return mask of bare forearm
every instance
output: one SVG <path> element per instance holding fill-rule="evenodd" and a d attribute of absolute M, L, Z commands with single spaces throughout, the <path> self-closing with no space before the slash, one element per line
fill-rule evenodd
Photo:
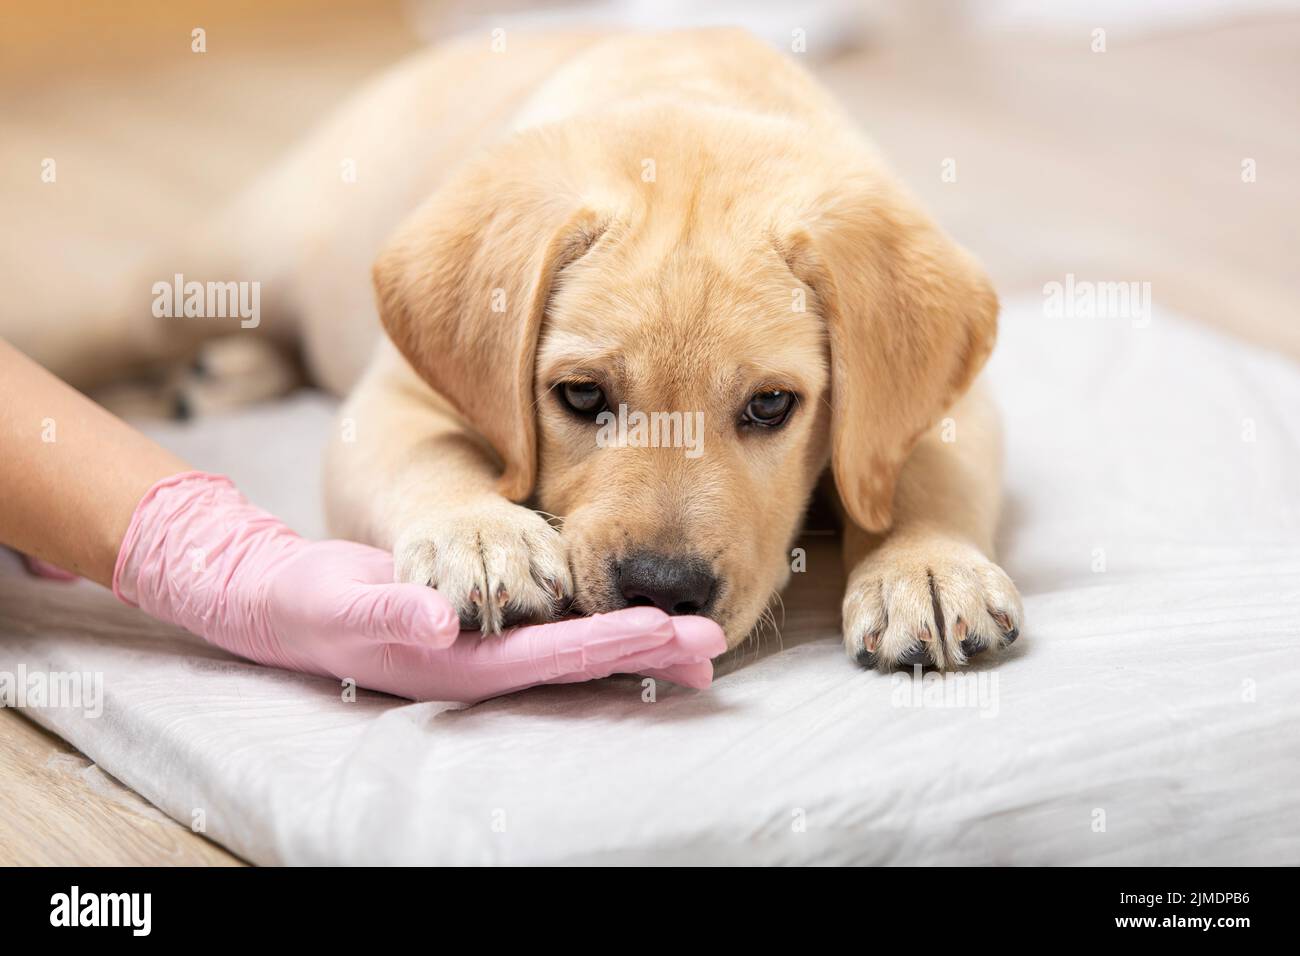
<path fill-rule="evenodd" d="M 117 553 L 135 507 L 146 491 L 159 479 L 187 469 L 186 464 L 49 373 L 4 342 L 0 341 L 0 542 L 106 585 L 110 584 Z"/>

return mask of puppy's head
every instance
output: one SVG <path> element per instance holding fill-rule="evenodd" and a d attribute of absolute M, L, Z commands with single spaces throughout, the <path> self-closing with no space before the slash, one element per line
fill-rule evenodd
<path fill-rule="evenodd" d="M 862 145 L 848 140 L 837 150 L 780 125 L 716 116 L 699 129 L 678 117 L 650 115 L 597 124 L 569 124 L 525 133 L 461 172 L 408 221 L 375 266 L 383 325 L 415 369 L 458 408 L 501 459 L 500 493 L 562 518 L 580 610 L 593 614 L 637 603 L 710 616 L 723 626 L 732 645 L 743 639 L 789 574 L 791 546 L 815 482 L 829 459 L 849 517 L 870 532 L 888 529 L 897 474 L 918 437 L 967 386 L 992 347 L 997 301 L 978 267 L 919 213 Z"/>

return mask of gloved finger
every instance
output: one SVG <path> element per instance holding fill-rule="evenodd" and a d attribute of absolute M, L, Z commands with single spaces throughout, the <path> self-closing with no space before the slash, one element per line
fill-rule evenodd
<path fill-rule="evenodd" d="M 610 667 L 623 662 L 631 654 L 661 648 L 675 639 L 669 616 L 653 608 L 635 608 L 604 615 L 519 628 L 494 637 L 483 638 L 478 632 L 465 632 L 445 651 L 392 643 L 355 678 L 364 686 L 419 700 L 479 701 L 559 679 L 574 681 L 591 679 L 574 674 L 605 660 Z M 645 666 L 676 661 L 674 655 L 656 657 Z"/>
<path fill-rule="evenodd" d="M 606 665 L 635 654 L 664 647 L 675 638 L 670 617 L 652 607 L 634 607 L 611 613 L 518 629 L 484 643 L 484 659 L 517 672 L 523 686 L 552 681 L 563 675 L 602 671 Z"/>
<path fill-rule="evenodd" d="M 567 677 L 570 681 L 590 679 L 580 674 L 599 671 L 608 664 L 621 661 L 629 655 L 662 647 L 675 639 L 669 616 L 653 608 L 638 607 L 603 615 L 519 628 L 496 637 L 482 638 L 476 634 L 465 634 L 449 651 L 441 666 L 444 687 L 451 687 L 457 694 L 448 699 L 479 700 Z"/>
<path fill-rule="evenodd" d="M 458 638 L 460 633 L 458 617 L 449 602 L 438 592 L 425 586 L 411 583 L 355 585 L 347 591 L 345 608 L 341 617 L 342 630 L 347 634 L 359 634 L 368 639 L 385 643 L 422 646 L 439 649 L 450 647 Z"/>
<path fill-rule="evenodd" d="M 541 684 L 582 682 L 618 673 L 673 672 L 680 667 L 683 684 L 706 686 L 712 669 L 707 661 L 725 648 L 725 638 L 713 622 L 697 618 L 671 618 L 654 608 L 632 608 L 604 615 L 519 628 L 496 637 L 483 638 L 477 633 L 463 633 L 454 645 L 442 652 L 409 646 L 393 646 L 385 649 L 383 672 L 357 676 L 363 685 L 418 700 L 480 701 Z"/>
<path fill-rule="evenodd" d="M 571 683 L 606 677 L 615 673 L 642 673 L 647 670 L 706 662 L 725 650 L 725 635 L 715 622 L 701 617 L 668 617 L 656 609 L 639 607 L 610 614 L 541 626 L 545 628 L 565 628 L 552 632 L 573 643 L 554 657 L 552 667 L 528 683 Z M 633 632 L 663 634 L 666 624 L 672 639 L 653 643 L 629 640 L 624 629 L 630 627 L 648 629 Z M 586 632 L 574 625 L 586 625 Z"/>
<path fill-rule="evenodd" d="M 660 667 L 643 666 L 631 672 L 666 680 L 697 689 L 707 689 L 711 684 L 713 674 L 712 659 L 726 650 L 725 634 L 715 622 L 706 618 L 695 616 L 672 617 L 675 637 L 671 647 L 675 649 L 673 663 Z"/>
<path fill-rule="evenodd" d="M 709 619 L 696 616 L 681 616 L 672 618 L 675 636 L 672 645 L 674 658 L 672 663 L 661 667 L 642 666 L 629 672 L 666 680 L 697 689 L 707 689 L 711 684 L 713 674 L 712 659 L 726 650 L 725 634 L 717 624 Z M 625 660 L 624 665 L 635 666 L 635 662 Z"/>
<path fill-rule="evenodd" d="M 369 646 L 370 660 L 364 665 L 359 658 L 351 662 L 347 675 L 355 678 L 361 686 L 416 700 L 440 700 L 473 703 L 515 692 L 544 683 L 578 683 L 618 673 L 649 676 L 700 689 L 708 688 L 712 675 L 711 661 L 680 661 L 683 650 L 670 644 L 601 663 L 577 673 L 562 674 L 547 681 L 517 680 L 518 672 L 511 668 L 449 666 L 450 651 L 440 651 L 409 645 Z M 465 634 L 461 640 L 466 643 L 484 643 L 478 634 Z"/>
<path fill-rule="evenodd" d="M 679 685 L 700 690 L 710 688 L 713 677 L 712 661 L 699 661 L 673 665 L 666 668 L 653 668 L 640 671 L 641 675 L 660 680 L 666 680 Z"/>
<path fill-rule="evenodd" d="M 58 566 L 33 556 L 23 554 L 22 558 L 29 573 L 35 576 L 57 581 L 68 582 L 78 580 L 79 576 Z"/>
<path fill-rule="evenodd" d="M 671 618 L 677 644 L 694 655 L 696 659 L 711 659 L 723 653 L 726 649 L 726 639 L 725 634 L 719 625 L 711 619 L 698 616 L 680 616 Z"/>
<path fill-rule="evenodd" d="M 650 671 L 662 672 L 672 668 L 686 667 L 709 662 L 708 647 L 694 646 L 684 646 L 675 636 L 674 639 L 659 646 L 633 652 L 620 657 L 597 661 L 585 661 L 582 666 L 546 681 L 550 683 L 571 683 L 603 678 L 615 674 L 644 674 Z"/>

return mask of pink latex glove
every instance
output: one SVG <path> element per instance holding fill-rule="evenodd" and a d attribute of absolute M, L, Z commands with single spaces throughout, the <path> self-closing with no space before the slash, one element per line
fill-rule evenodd
<path fill-rule="evenodd" d="M 227 478 L 190 471 L 158 481 L 139 502 L 122 543 L 113 578 L 114 595 L 158 618 L 180 625 L 228 651 L 263 664 L 356 681 L 359 686 L 420 700 L 477 701 L 538 684 L 586 681 L 616 673 L 642 673 L 703 689 L 712 681 L 711 658 L 725 649 L 724 637 L 715 623 L 702 618 L 670 617 L 653 608 L 638 607 L 594 617 L 522 628 L 485 640 L 477 632 L 461 635 L 452 607 L 438 592 L 422 585 L 393 583 L 393 562 L 388 552 L 347 541 L 307 541 L 269 514 L 249 504 Z"/>

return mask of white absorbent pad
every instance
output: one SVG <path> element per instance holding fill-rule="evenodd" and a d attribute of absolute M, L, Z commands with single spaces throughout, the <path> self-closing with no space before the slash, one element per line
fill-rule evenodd
<path fill-rule="evenodd" d="M 834 542 L 811 537 L 807 565 L 786 595 L 783 633 L 732 657 L 711 690 L 697 693 L 660 683 L 652 703 L 637 678 L 532 690 L 471 707 L 403 701 L 363 691 L 350 703 L 336 682 L 253 666 L 118 605 L 100 587 L 30 580 L 9 560 L 0 574 L 0 672 L 102 674 L 102 712 L 31 705 L 26 712 L 184 825 L 200 820 L 209 836 L 254 863 L 661 863 L 691 861 L 774 863 L 1300 863 L 1300 366 L 1157 311 L 1149 321 L 1045 317 L 1039 298 L 1010 303 L 988 374 L 1005 415 L 1008 442 L 1000 560 L 1023 592 L 1027 623 L 1011 651 L 976 664 L 963 684 L 862 671 L 840 649 Z M 198 467 L 229 473 L 252 498 L 309 534 L 319 534 L 319 457 L 330 425 L 330 402 L 307 394 L 281 404 L 154 432 Z"/>

